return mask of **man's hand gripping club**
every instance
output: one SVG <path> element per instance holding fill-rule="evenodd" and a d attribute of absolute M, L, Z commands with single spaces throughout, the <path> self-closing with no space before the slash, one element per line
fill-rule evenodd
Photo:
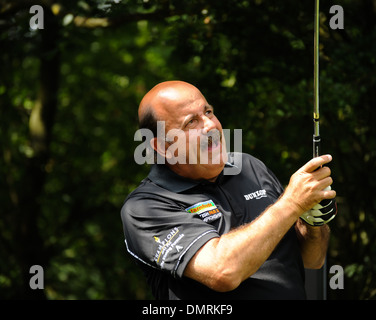
<path fill-rule="evenodd" d="M 331 172 L 328 167 L 322 167 L 323 164 L 329 163 L 333 158 L 329 155 L 324 155 L 313 159 L 306 164 L 301 168 L 291 177 L 290 182 L 283 196 L 286 197 L 295 206 L 297 211 L 301 212 L 300 218 L 308 224 L 312 226 L 320 226 L 328 223 L 334 218 L 337 212 L 337 207 L 335 199 L 336 193 L 330 186 L 333 181 L 330 176 Z"/>

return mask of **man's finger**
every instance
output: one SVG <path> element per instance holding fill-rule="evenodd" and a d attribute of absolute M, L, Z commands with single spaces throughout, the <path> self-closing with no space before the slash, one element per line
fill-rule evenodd
<path fill-rule="evenodd" d="M 316 157 L 311 160 L 304 165 L 300 170 L 309 173 L 313 172 L 323 165 L 332 161 L 332 156 L 330 155 L 321 155 L 323 156 Z"/>
<path fill-rule="evenodd" d="M 332 186 L 333 180 L 331 177 L 327 177 L 323 179 L 319 181 L 319 182 L 318 186 L 319 190 L 326 191 L 328 191 L 332 188 L 328 189 L 329 186 L 330 188 L 331 184 Z"/>
<path fill-rule="evenodd" d="M 336 196 L 336 191 L 332 189 L 329 190 L 325 189 L 323 191 L 323 199 L 334 199 Z"/>
<path fill-rule="evenodd" d="M 318 180 L 321 180 L 325 178 L 330 176 L 331 175 L 331 171 L 329 167 L 326 166 L 320 167 L 311 174 Z"/>

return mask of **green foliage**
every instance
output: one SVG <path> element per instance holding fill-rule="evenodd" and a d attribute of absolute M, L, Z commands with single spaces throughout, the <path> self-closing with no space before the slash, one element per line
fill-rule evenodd
<path fill-rule="evenodd" d="M 6 5 L 1 2 L 0 19 L 0 76 L 0 297 L 5 298 L 91 299 L 137 299 L 152 298 L 145 279 L 125 250 L 119 210 L 125 198 L 147 174 L 149 167 L 136 165 L 132 155 L 138 142 L 133 140 L 137 125 L 137 107 L 143 95 L 159 81 L 181 79 L 195 84 L 215 107 L 224 128 L 243 129 L 243 150 L 261 158 L 286 185 L 291 174 L 311 157 L 313 48 L 313 4 L 309 2 L 256 0 L 232 1 L 143 0 L 56 2 L 50 8 L 45 4 L 45 30 L 29 30 L 29 6 L 20 0 Z M 321 68 L 320 72 L 323 151 L 334 155 L 332 168 L 340 213 L 332 225 L 332 239 L 329 255 L 329 265 L 338 264 L 345 268 L 345 290 L 329 291 L 329 298 L 368 299 L 376 297 L 375 267 L 372 263 L 375 252 L 376 133 L 374 123 L 376 119 L 376 7 L 371 1 L 348 0 L 322 3 L 321 30 Z M 45 268 L 45 291 L 36 293 L 28 289 L 29 267 L 38 263 Z M 332 4 L 341 4 L 345 12 L 345 30 L 331 30 L 329 9 Z M 57 66 L 56 76 L 50 66 Z M 58 91 L 53 91 L 55 79 Z"/>

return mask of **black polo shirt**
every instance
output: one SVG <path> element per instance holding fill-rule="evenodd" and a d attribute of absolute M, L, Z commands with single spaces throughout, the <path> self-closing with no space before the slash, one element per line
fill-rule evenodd
<path fill-rule="evenodd" d="M 248 154 L 229 154 L 229 161 L 226 166 L 241 164 L 236 175 L 226 175 L 222 172 L 215 182 L 189 180 L 176 174 L 164 165 L 153 165 L 149 175 L 126 199 L 121 211 L 127 251 L 132 255 L 143 270 L 154 295 L 158 299 L 305 299 L 304 278 L 304 269 L 294 226 L 284 237 L 267 260 L 256 273 L 241 283 L 239 287 L 232 291 L 223 293 L 216 292 L 193 280 L 183 276 L 184 269 L 195 253 L 209 240 L 222 235 L 237 227 L 252 221 L 270 205 L 276 201 L 283 191 L 281 184 L 271 171 L 259 160 Z"/>

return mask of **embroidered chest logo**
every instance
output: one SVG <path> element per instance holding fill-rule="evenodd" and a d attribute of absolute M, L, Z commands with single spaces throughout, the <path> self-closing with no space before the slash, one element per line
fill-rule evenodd
<path fill-rule="evenodd" d="M 258 200 L 264 197 L 267 197 L 266 190 L 264 189 L 260 190 L 259 190 L 252 193 L 246 194 L 244 196 L 246 200 L 251 200 L 255 199 Z"/>
<path fill-rule="evenodd" d="M 208 222 L 213 221 L 218 219 L 222 216 L 222 212 L 220 212 L 212 200 L 207 200 L 209 201 L 200 202 L 193 205 L 185 209 L 188 213 L 198 214 L 200 217 L 204 222 Z"/>

